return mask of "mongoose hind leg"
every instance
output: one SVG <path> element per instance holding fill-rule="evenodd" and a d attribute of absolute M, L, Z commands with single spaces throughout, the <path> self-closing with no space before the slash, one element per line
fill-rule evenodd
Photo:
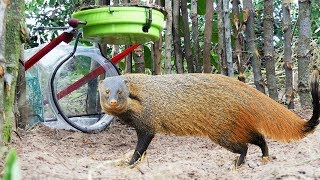
<path fill-rule="evenodd" d="M 256 145 L 260 147 L 262 152 L 262 159 L 263 163 L 267 163 L 269 160 L 269 152 L 267 144 L 264 137 L 260 134 L 255 134 L 252 138 L 250 143 Z"/>
<path fill-rule="evenodd" d="M 214 142 L 234 153 L 240 154 L 240 155 L 235 161 L 235 168 L 239 167 L 240 165 L 244 164 L 248 149 L 248 147 L 247 143 L 240 143 L 232 142 L 231 143 L 230 138 L 223 136 L 219 136 L 223 138 L 217 139 L 216 140 L 216 136 L 209 136 L 210 139 Z"/>
<path fill-rule="evenodd" d="M 144 154 L 148 147 L 154 136 L 154 133 L 146 132 L 147 131 L 136 130 L 138 138 L 138 142 L 137 143 L 136 148 L 132 157 L 129 163 L 129 165 L 132 165 L 136 163 L 141 157 Z"/>
<path fill-rule="evenodd" d="M 243 164 L 244 164 L 248 149 L 248 148 L 247 144 L 242 144 L 243 143 L 239 144 L 232 144 L 228 149 L 235 153 L 237 153 L 241 155 L 236 159 L 235 166 L 236 168 L 242 165 Z"/>

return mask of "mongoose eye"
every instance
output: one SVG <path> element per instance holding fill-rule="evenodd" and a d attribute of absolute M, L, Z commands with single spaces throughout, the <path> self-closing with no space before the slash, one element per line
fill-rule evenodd
<path fill-rule="evenodd" d="M 108 89 L 105 91 L 106 95 L 109 95 L 110 94 L 110 90 Z"/>
<path fill-rule="evenodd" d="M 119 90 L 118 93 L 119 96 L 122 95 L 122 91 Z"/>

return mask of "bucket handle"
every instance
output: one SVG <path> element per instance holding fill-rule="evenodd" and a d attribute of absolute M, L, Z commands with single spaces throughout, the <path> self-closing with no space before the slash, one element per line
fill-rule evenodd
<path fill-rule="evenodd" d="M 150 7 L 148 8 L 146 8 L 146 14 L 147 18 L 146 19 L 146 23 L 142 28 L 143 32 L 147 33 L 149 30 L 151 26 L 152 22 L 152 8 Z"/>

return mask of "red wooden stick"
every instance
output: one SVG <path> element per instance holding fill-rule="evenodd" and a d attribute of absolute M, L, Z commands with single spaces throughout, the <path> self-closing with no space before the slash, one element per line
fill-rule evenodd
<path fill-rule="evenodd" d="M 24 65 L 25 67 L 25 71 L 26 71 L 30 68 L 36 63 L 44 56 L 59 44 L 63 41 L 67 43 L 71 42 L 71 41 L 73 38 L 73 33 L 65 32 L 64 32 L 56 38 L 54 39 L 48 44 L 34 55 L 27 61 L 26 61 Z"/>

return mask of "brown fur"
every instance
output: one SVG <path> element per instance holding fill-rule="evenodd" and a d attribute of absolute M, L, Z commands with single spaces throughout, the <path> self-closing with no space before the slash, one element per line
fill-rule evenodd
<path fill-rule="evenodd" d="M 249 85 L 231 78 L 221 75 L 201 74 L 168 75 L 156 76 L 131 74 L 118 77 L 114 77 L 108 78 L 100 84 L 100 96 L 105 96 L 103 92 L 109 87 L 105 86 L 107 81 L 112 81 L 116 88 L 118 83 L 114 79 L 125 79 L 130 96 L 126 98 L 129 101 L 124 102 L 127 113 L 120 113 L 112 112 L 110 106 L 108 106 L 108 98 L 101 98 L 101 104 L 105 112 L 118 117 L 123 120 L 130 119 L 129 124 L 138 129 L 144 129 L 153 133 L 174 134 L 180 136 L 201 136 L 206 137 L 226 148 L 232 150 L 233 144 L 244 144 L 251 143 L 253 136 L 259 134 L 269 138 L 287 142 L 300 139 L 306 136 L 305 130 L 306 122 L 295 114 L 289 110 Z M 125 91 L 122 87 L 120 91 Z"/>

